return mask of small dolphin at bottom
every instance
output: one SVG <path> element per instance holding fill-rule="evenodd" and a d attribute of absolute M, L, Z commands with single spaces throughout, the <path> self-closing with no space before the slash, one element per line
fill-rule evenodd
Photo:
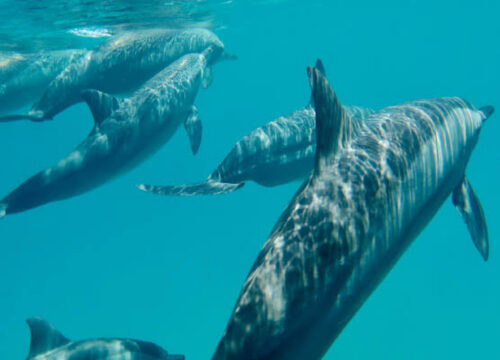
<path fill-rule="evenodd" d="M 311 102 L 304 107 L 270 122 L 265 125 L 254 130 L 236 143 L 224 159 L 204 182 L 185 185 L 159 186 L 141 184 L 137 187 L 141 190 L 159 195 L 176 196 L 214 195 L 232 192 L 242 187 L 246 181 L 253 181 L 263 186 L 270 187 L 281 185 L 297 180 L 303 180 L 309 175 L 314 165 L 316 143 L 315 120 L 315 111 Z M 354 106 L 343 106 L 353 121 L 362 121 L 372 114 L 375 110 Z M 322 73 L 325 69 L 321 68 Z"/>
<path fill-rule="evenodd" d="M 53 326 L 39 317 L 27 318 L 27 322 L 31 332 L 31 341 L 29 354 L 26 360 L 184 360 L 184 355 L 169 355 L 168 352 L 159 346 L 150 342 L 131 339 L 105 339 L 107 338 L 78 341 L 71 341 L 63 335 Z"/>
<path fill-rule="evenodd" d="M 478 109 L 460 98 L 443 98 L 415 101 L 383 109 L 361 123 L 353 122 L 324 77 L 317 69 L 308 68 L 316 113 L 317 144 L 314 169 L 281 216 L 259 254 L 244 284 L 223 336 L 212 360 L 320 360 L 343 329 L 450 195 L 472 235 L 473 242 L 484 259 L 488 259 L 488 236 L 484 214 L 479 201 L 465 177 L 465 169 L 485 121 L 494 111 L 488 106 Z"/>

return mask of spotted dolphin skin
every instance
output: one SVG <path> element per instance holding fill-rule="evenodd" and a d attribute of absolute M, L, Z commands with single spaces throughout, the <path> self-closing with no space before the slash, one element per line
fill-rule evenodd
<path fill-rule="evenodd" d="M 35 121 L 40 121 L 51 118 L 68 107 L 82 100 L 80 94 L 84 89 L 94 89 L 113 94 L 120 94 L 127 93 L 136 89 L 147 80 L 167 66 L 184 55 L 190 53 L 200 53 L 210 46 L 213 50 L 210 65 L 223 57 L 231 57 L 224 53 L 224 46 L 217 36 L 208 30 L 204 29 L 172 30 L 162 29 L 150 29 L 133 32 L 129 32 L 113 37 L 86 54 L 83 58 L 64 69 L 50 84 L 37 103 L 35 103 L 28 114 L 20 115 L 9 115 L 0 117 L 0 122 L 27 119 Z M 210 67 L 206 68 L 204 80 L 208 86 L 210 79 Z"/>
<path fill-rule="evenodd" d="M 315 120 L 315 111 L 313 105 L 309 104 L 307 106 L 256 129 L 237 142 L 226 157 L 212 173 L 205 182 L 186 185 L 166 186 L 139 185 L 139 189 L 159 195 L 180 196 L 205 195 L 212 195 L 232 192 L 242 187 L 246 181 L 253 181 L 261 185 L 269 187 L 281 185 L 296 180 L 306 178 L 313 169 L 316 143 Z M 361 121 L 374 112 L 370 109 L 353 106 L 345 106 L 344 108 L 354 121 Z"/>
<path fill-rule="evenodd" d="M 73 49 L 71 50 L 62 50 L 46 52 L 42 52 L 35 54 L 13 54 L 9 56 L 0 57 L 0 113 L 4 113 L 15 110 L 31 103 L 41 96 L 51 81 L 55 79 L 58 74 L 71 64 L 76 62 L 80 59 L 87 53 L 87 49 Z"/>
<path fill-rule="evenodd" d="M 314 169 L 282 215 L 262 249 L 244 284 L 224 334 L 216 350 L 213 360 L 299 359 L 320 360 L 341 331 L 415 238 L 432 218 L 447 197 L 453 192 L 453 201 L 464 219 L 475 243 L 485 260 L 488 256 L 488 239 L 484 215 L 478 200 L 465 178 L 465 169 L 484 122 L 494 112 L 492 107 L 477 109 L 460 98 L 443 98 L 411 102 L 387 108 L 371 116 L 362 123 L 353 122 L 324 77 L 317 69 L 308 68 L 316 112 L 317 149 Z"/>
<path fill-rule="evenodd" d="M 28 318 L 27 323 L 31 332 L 31 342 L 29 354 L 26 360 L 184 360 L 184 355 L 169 355 L 167 351 L 155 344 L 144 341 L 129 339 L 97 339 L 72 342 L 64 336 L 53 326 L 39 317 Z"/>
<path fill-rule="evenodd" d="M 213 53 L 211 47 L 202 54 L 187 54 L 156 75 L 131 97 L 121 101 L 111 96 L 95 90 L 84 91 L 83 97 L 89 106 L 94 117 L 95 125 L 88 137 L 70 154 L 55 165 L 33 176 L 0 201 L 0 217 L 10 213 L 21 212 L 47 203 L 72 197 L 81 194 L 99 186 L 133 168 L 153 154 L 170 139 L 183 121 L 190 137 L 192 150 L 196 154 L 201 138 L 201 127 L 197 112 L 193 104 L 203 78 L 204 72 Z"/>

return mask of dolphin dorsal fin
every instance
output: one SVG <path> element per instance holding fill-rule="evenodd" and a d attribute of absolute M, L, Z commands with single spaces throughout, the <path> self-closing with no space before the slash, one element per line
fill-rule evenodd
<path fill-rule="evenodd" d="M 94 118 L 95 124 L 100 124 L 103 120 L 110 116 L 113 111 L 117 109 L 120 105 L 118 99 L 110 95 L 97 90 L 89 89 L 84 91 L 80 94 L 89 107 Z"/>
<path fill-rule="evenodd" d="M 26 320 L 31 332 L 31 343 L 28 358 L 29 359 L 53 349 L 65 345 L 71 341 L 64 336 L 52 325 L 46 321 L 38 317 L 33 317 Z"/>
<path fill-rule="evenodd" d="M 338 147 L 341 140 L 343 123 L 348 120 L 344 109 L 338 98 L 325 77 L 318 68 L 309 67 L 307 70 L 312 91 L 312 98 L 316 113 L 316 152 L 315 171 L 320 172 L 325 164 L 328 160 L 331 154 L 334 154 Z"/>
<path fill-rule="evenodd" d="M 322 75 L 326 77 L 326 72 L 322 61 L 320 60 L 322 59 L 317 59 L 315 67 Z M 307 106 L 313 107 L 314 105 L 314 101 L 312 93 L 309 102 Z"/>
<path fill-rule="evenodd" d="M 315 66 L 318 71 L 324 76 L 326 77 L 326 73 L 325 68 L 321 59 L 317 59 Z"/>

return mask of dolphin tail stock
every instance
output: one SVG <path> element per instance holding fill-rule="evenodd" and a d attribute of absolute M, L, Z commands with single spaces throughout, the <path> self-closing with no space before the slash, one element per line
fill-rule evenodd
<path fill-rule="evenodd" d="M 153 193 L 157 195 L 172 196 L 185 196 L 208 195 L 217 195 L 232 192 L 237 190 L 244 186 L 245 182 L 235 183 L 224 183 L 211 180 L 205 182 L 187 185 L 169 186 L 155 186 L 142 184 L 137 187 L 143 191 Z"/>

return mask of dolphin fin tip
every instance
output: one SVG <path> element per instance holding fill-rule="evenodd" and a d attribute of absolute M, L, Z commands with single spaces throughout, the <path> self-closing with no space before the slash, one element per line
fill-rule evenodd
<path fill-rule="evenodd" d="M 207 181 L 205 182 L 188 185 L 168 186 L 158 186 L 142 184 L 137 186 L 140 190 L 158 195 L 169 196 L 185 196 L 208 195 L 217 195 L 232 192 L 237 190 L 244 186 L 245 182 L 235 183 L 225 183 L 213 181 Z"/>
<path fill-rule="evenodd" d="M 28 113 L 30 114 L 26 114 L 8 115 L 0 116 L 0 122 L 10 122 L 22 120 L 29 120 L 35 122 L 42 122 L 46 120 L 50 120 L 50 118 L 44 116 L 44 114 L 40 113 Z"/>
<path fill-rule="evenodd" d="M 494 113 L 495 109 L 493 106 L 489 105 L 485 106 L 484 106 L 479 109 L 482 113 L 484 115 L 485 119 L 487 119 Z"/>

